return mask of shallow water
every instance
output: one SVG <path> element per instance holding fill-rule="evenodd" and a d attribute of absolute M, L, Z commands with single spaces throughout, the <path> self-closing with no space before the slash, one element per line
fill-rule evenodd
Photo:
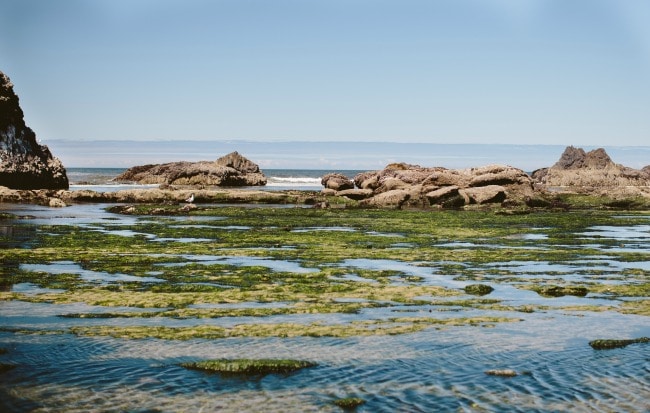
<path fill-rule="evenodd" d="M 13 369 L 0 372 L 0 412 L 172 411 L 341 411 L 332 401 L 345 397 L 360 397 L 366 401 L 357 411 L 416 412 L 445 411 L 595 412 L 650 410 L 650 361 L 647 343 L 609 351 L 594 351 L 587 343 L 596 338 L 630 338 L 650 336 L 649 317 L 613 311 L 626 301 L 648 297 L 608 297 L 594 294 L 548 298 L 518 286 L 532 277 L 556 284 L 586 283 L 631 284 L 647 281 L 650 259 L 622 260 L 629 248 L 610 249 L 607 240 L 634 244 L 633 252 L 649 258 L 650 244 L 647 221 L 640 219 L 638 226 L 595 226 L 574 236 L 587 238 L 597 247 L 575 260 L 563 262 L 521 260 L 478 264 L 441 261 L 408 262 L 394 259 L 348 258 L 328 264 L 325 268 L 342 272 L 330 280 L 378 286 L 380 281 L 355 274 L 359 270 L 396 272 L 387 283 L 446 287 L 457 291 L 472 283 L 444 270 L 448 264 L 457 264 L 464 272 L 484 277 L 480 282 L 495 288 L 488 297 L 513 310 L 466 307 L 453 301 L 476 298 L 464 295 L 410 305 L 394 302 L 352 313 L 282 314 L 265 317 L 167 318 L 65 318 L 70 314 L 160 312 L 167 308 L 109 307 L 79 303 L 60 304 L 14 300 L 0 301 L 0 355 L 0 365 L 15 365 Z M 409 334 L 353 337 L 242 338 L 177 340 L 88 337 L 72 335 L 66 329 L 77 326 L 186 326 L 201 325 L 230 326 L 267 323 L 334 324 L 415 316 L 440 318 L 499 316 L 522 320 L 517 322 L 456 326 L 437 326 Z M 32 248 L 30 237 L 43 225 L 81 226 L 101 234 L 128 235 L 147 218 L 107 214 L 101 205 L 81 205 L 59 210 L 30 206 L 17 206 L 11 212 L 30 217 L 6 224 L 4 248 Z M 286 251 L 291 257 L 245 256 L 259 250 L 241 247 L 241 256 L 222 254 L 160 254 L 163 269 L 181 267 L 191 264 L 266 268 L 270 271 L 312 276 L 321 269 L 301 263 L 293 248 L 267 249 L 279 254 Z M 315 361 L 319 365 L 291 374 L 247 378 L 210 375 L 181 368 L 178 363 L 210 358 L 289 358 Z M 112 285 L 123 283 L 160 283 L 162 272 L 152 271 L 148 277 L 88 270 L 75 261 L 55 261 L 47 263 L 3 263 L 2 276 L 17 271 L 75 275 L 85 282 Z M 286 309 L 296 304 L 289 301 L 260 302 L 192 304 L 189 309 Z M 28 281 L 9 285 L 6 291 L 28 295 L 59 294 L 64 290 L 45 288 Z M 515 247 L 555 248 L 542 229 L 516 239 L 534 244 Z M 206 221 L 196 217 L 175 217 L 172 224 L 202 229 Z M 443 248 L 486 248 L 481 243 L 450 240 Z M 494 369 L 512 369 L 519 374 L 515 377 L 490 376 L 484 372 Z M 572 306 L 608 307 L 608 311 L 567 310 Z M 505 249 L 511 239 L 494 239 L 488 245 Z M 219 231 L 248 231 L 248 227 L 225 225 Z M 351 297 L 337 302 L 364 303 L 373 301 Z M 541 306 L 534 312 L 515 311 L 521 306 Z M 348 232 L 347 227 L 333 227 L 331 236 Z M 402 248 L 416 248 L 406 236 Z M 325 230 L 315 227 L 304 227 L 307 232 Z M 152 232 L 149 242 L 162 239 Z M 636 279 L 624 271 L 634 271 Z"/>

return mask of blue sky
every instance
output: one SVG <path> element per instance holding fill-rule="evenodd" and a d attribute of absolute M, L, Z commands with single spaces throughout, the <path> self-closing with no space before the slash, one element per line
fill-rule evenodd
<path fill-rule="evenodd" d="M 114 139 L 309 141 L 374 141 L 446 143 L 543 144 L 602 146 L 649 145 L 650 125 L 650 3 L 646 0 L 281 0 L 0 0 L 0 69 L 12 78 L 28 123 L 44 143 L 49 139 L 91 140 Z"/>

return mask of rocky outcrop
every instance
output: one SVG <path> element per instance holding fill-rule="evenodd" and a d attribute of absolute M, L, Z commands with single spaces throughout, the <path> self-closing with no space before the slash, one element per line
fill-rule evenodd
<path fill-rule="evenodd" d="M 358 189 L 338 190 L 328 185 L 324 191 L 328 194 L 343 196 L 360 201 L 361 206 L 383 207 L 388 208 L 439 206 L 453 208 L 471 204 L 501 203 L 507 200 L 523 203 L 525 199 L 534 196 L 533 180 L 524 171 L 509 166 L 499 165 L 490 165 L 478 168 L 452 170 L 440 167 L 424 167 L 402 163 L 394 163 L 387 166 L 382 170 L 360 173 L 354 177 L 354 183 Z"/>
<path fill-rule="evenodd" d="M 650 183 L 650 173 L 646 168 L 638 170 L 614 163 L 605 150 L 601 148 L 587 152 L 580 148 L 569 146 L 565 150 L 558 161 L 551 167 L 534 171 L 532 176 L 536 183 L 548 187 L 567 187 L 578 192 L 597 192 L 603 190 L 610 192 L 620 192 L 620 188 L 629 187 L 647 187 Z"/>
<path fill-rule="evenodd" d="M 177 162 L 147 165 L 132 167 L 114 179 L 116 181 L 136 182 L 142 184 L 160 184 L 186 186 L 266 186 L 267 179 L 256 164 L 236 152 L 233 152 L 214 161 L 188 162 Z"/>
<path fill-rule="evenodd" d="M 321 183 L 325 188 L 332 189 L 336 191 L 340 191 L 352 189 L 354 188 L 354 182 L 344 175 L 339 173 L 331 173 L 324 175 L 321 179 Z"/>
<path fill-rule="evenodd" d="M 14 189 L 67 189 L 69 184 L 66 171 L 60 160 L 52 156 L 48 147 L 37 142 L 35 132 L 25 124 L 23 111 L 20 107 L 18 96 L 14 93 L 13 85 L 5 74 L 0 71 L 0 185 L 6 187 Z"/>

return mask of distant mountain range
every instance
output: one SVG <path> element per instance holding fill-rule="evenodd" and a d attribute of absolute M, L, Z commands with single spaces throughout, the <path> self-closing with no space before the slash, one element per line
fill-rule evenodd
<path fill-rule="evenodd" d="M 257 164 L 263 169 L 341 169 L 370 170 L 381 169 L 389 163 L 403 162 L 425 166 L 440 166 L 450 168 L 476 167 L 491 164 L 506 164 L 529 171 L 553 165 L 560 157 L 566 146 L 560 145 L 455 144 L 423 143 L 359 142 L 294 142 L 286 141 L 268 142 L 228 140 L 202 141 L 140 141 L 114 140 L 94 141 L 51 140 L 44 142 L 66 167 L 111 167 L 126 168 L 137 165 L 178 161 L 214 160 L 230 152 L 237 151 Z M 627 147 L 607 146 L 606 150 L 614 162 L 638 169 L 650 164 L 650 146 Z M 584 146 L 585 151 L 598 148 Z"/>

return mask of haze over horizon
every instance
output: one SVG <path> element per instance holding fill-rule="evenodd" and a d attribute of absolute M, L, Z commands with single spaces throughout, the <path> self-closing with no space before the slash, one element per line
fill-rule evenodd
<path fill-rule="evenodd" d="M 98 0 L 94 1 L 0 0 L 0 69 L 12 79 L 28 124 L 44 144 L 52 140 L 88 141 L 122 139 L 126 140 L 217 141 L 225 140 L 318 142 L 325 141 L 505 144 L 599 146 L 645 146 L 650 140 L 650 3 L 646 1 L 590 0 L 463 0 L 445 1 L 411 0 L 186 0 Z"/>

